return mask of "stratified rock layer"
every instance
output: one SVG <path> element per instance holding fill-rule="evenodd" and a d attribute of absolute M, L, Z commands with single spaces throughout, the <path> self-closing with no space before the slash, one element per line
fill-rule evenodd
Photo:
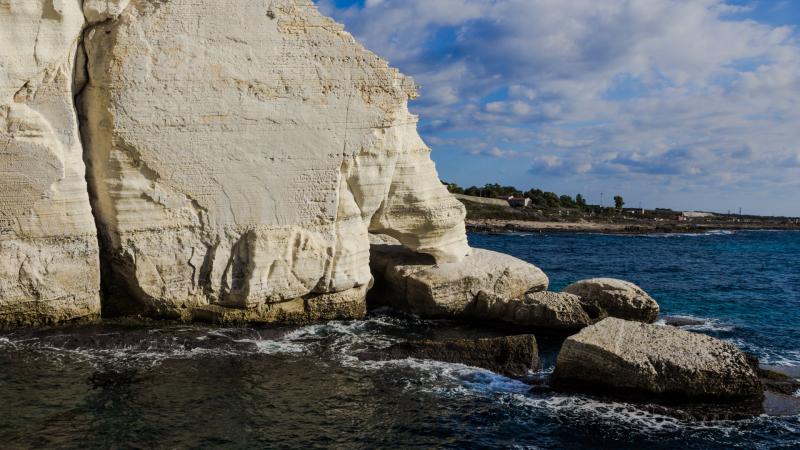
<path fill-rule="evenodd" d="M 276 0 L 262 3 L 249 0 L 135 0 L 85 3 L 89 19 L 102 22 L 86 31 L 84 42 L 88 81 L 80 100 L 96 214 L 111 270 L 111 289 L 125 289 L 138 301 L 144 313 L 159 316 L 242 316 L 224 308 L 266 312 L 301 298 L 305 314 L 314 309 L 315 300 L 350 290 L 362 296 L 370 282 L 368 231 L 391 235 L 413 250 L 431 255 L 439 262 L 457 261 L 469 253 L 464 230 L 464 209 L 439 182 L 428 149 L 415 130 L 417 119 L 407 110 L 407 101 L 415 96 L 415 84 L 359 45 L 336 23 L 320 15 L 309 0 Z"/>
<path fill-rule="evenodd" d="M 72 96 L 73 60 L 84 22 L 80 0 L 0 0 L 0 325 L 34 325 L 95 316 L 100 313 L 98 251 L 94 223 L 88 198 L 81 144 Z"/>
<path fill-rule="evenodd" d="M 549 283 L 547 276 L 536 266 L 508 255 L 475 248 L 469 256 L 458 262 L 436 264 L 431 257 L 414 253 L 402 246 L 376 243 L 372 247 L 371 267 L 376 279 L 376 290 L 370 294 L 376 303 L 428 317 L 450 317 L 467 316 L 472 312 L 476 300 L 481 292 L 508 298 L 521 297 L 527 293 L 546 290 Z"/>
<path fill-rule="evenodd" d="M 592 315 L 602 317 L 613 317 L 650 323 L 654 322 L 657 318 L 660 310 L 658 303 L 648 294 L 635 284 L 622 280 L 607 278 L 595 278 L 574 283 L 566 287 L 563 292 L 579 296 L 584 304 L 584 306 Z"/>
<path fill-rule="evenodd" d="M 601 391 L 608 390 L 625 394 L 653 395 L 666 400 L 725 401 L 761 397 L 763 388 L 755 371 L 745 355 L 733 344 L 700 334 L 692 333 L 671 327 L 646 324 L 613 318 L 607 318 L 567 339 L 558 355 L 553 381 L 556 386 L 571 387 Z"/>

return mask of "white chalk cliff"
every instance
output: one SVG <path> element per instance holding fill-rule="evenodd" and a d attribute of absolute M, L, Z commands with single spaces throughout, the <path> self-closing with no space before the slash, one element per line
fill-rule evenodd
<path fill-rule="evenodd" d="M 80 0 L 0 0 L 0 324 L 36 325 L 100 315 L 98 248 L 95 227 L 88 198 L 82 148 L 78 132 L 78 123 L 73 102 L 73 64 L 84 21 Z"/>
<path fill-rule="evenodd" d="M 340 25 L 321 15 L 310 0 L 169 0 L 0 0 L 0 271 L 0 322 L 55 321 L 99 314 L 99 267 L 102 262 L 106 301 L 118 310 L 162 317 L 260 320 L 311 319 L 358 316 L 365 310 L 365 295 L 372 282 L 369 264 L 369 232 L 390 235 L 412 250 L 432 255 L 438 262 L 458 262 L 470 252 L 466 241 L 463 206 L 443 188 L 406 103 L 417 95 L 414 82 L 357 43 Z"/>

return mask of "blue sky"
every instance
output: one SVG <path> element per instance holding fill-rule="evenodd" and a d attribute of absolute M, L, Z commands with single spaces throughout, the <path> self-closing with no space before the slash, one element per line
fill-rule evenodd
<path fill-rule="evenodd" d="M 581 193 L 592 202 L 599 202 L 601 191 L 607 201 L 615 194 L 623 195 L 629 205 L 721 211 L 742 209 L 750 213 L 800 216 L 800 0 L 331 0 L 315 0 L 322 11 L 343 23 L 358 40 L 420 83 L 422 96 L 409 106 L 421 118 L 420 131 L 432 150 L 441 178 L 464 185 L 498 182 L 524 188 L 535 187 L 573 195 Z"/>

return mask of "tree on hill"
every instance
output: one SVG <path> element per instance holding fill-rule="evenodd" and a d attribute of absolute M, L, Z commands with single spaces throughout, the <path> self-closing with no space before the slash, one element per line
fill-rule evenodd
<path fill-rule="evenodd" d="M 546 206 L 553 208 L 555 208 L 561 206 L 561 204 L 560 199 L 558 195 L 552 192 L 545 192 L 544 194 L 544 198 Z"/>
<path fill-rule="evenodd" d="M 481 187 L 472 186 L 463 191 L 466 195 L 491 198 L 515 196 L 515 198 L 524 194 L 513 186 L 502 186 L 496 183 L 487 184 Z"/>
<path fill-rule="evenodd" d="M 585 199 L 582 195 L 583 194 L 577 194 L 575 201 L 579 208 L 580 207 L 586 207 L 587 205 L 587 203 Z"/>
<path fill-rule="evenodd" d="M 614 197 L 614 200 L 616 209 L 620 210 L 624 207 L 625 203 L 623 197 L 618 195 Z"/>

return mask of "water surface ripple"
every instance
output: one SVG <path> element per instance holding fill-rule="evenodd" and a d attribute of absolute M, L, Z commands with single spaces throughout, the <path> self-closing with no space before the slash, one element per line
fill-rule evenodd
<path fill-rule="evenodd" d="M 800 444 L 800 417 L 761 417 L 735 422 L 689 423 L 645 411 L 636 405 L 554 393 L 531 394 L 527 384 L 468 366 L 416 360 L 361 362 L 354 356 L 361 350 L 424 337 L 439 338 L 497 334 L 446 321 L 429 321 L 377 311 L 364 321 L 338 322 L 297 328 L 263 327 L 217 327 L 169 324 L 136 325 L 122 322 L 44 330 L 0 332 L 0 438 L 3 448 L 561 448 L 797 448 Z M 665 316 L 686 316 L 700 321 L 685 328 L 734 341 L 772 365 L 800 366 L 800 293 L 800 233 L 745 232 L 729 234 L 637 236 L 610 236 L 586 234 L 470 235 L 471 245 L 510 253 L 539 265 L 550 275 L 555 290 L 583 277 L 606 276 L 626 278 L 639 284 L 659 300 Z M 541 347 L 544 364 L 540 377 L 551 371 L 559 343 L 542 338 Z"/>

